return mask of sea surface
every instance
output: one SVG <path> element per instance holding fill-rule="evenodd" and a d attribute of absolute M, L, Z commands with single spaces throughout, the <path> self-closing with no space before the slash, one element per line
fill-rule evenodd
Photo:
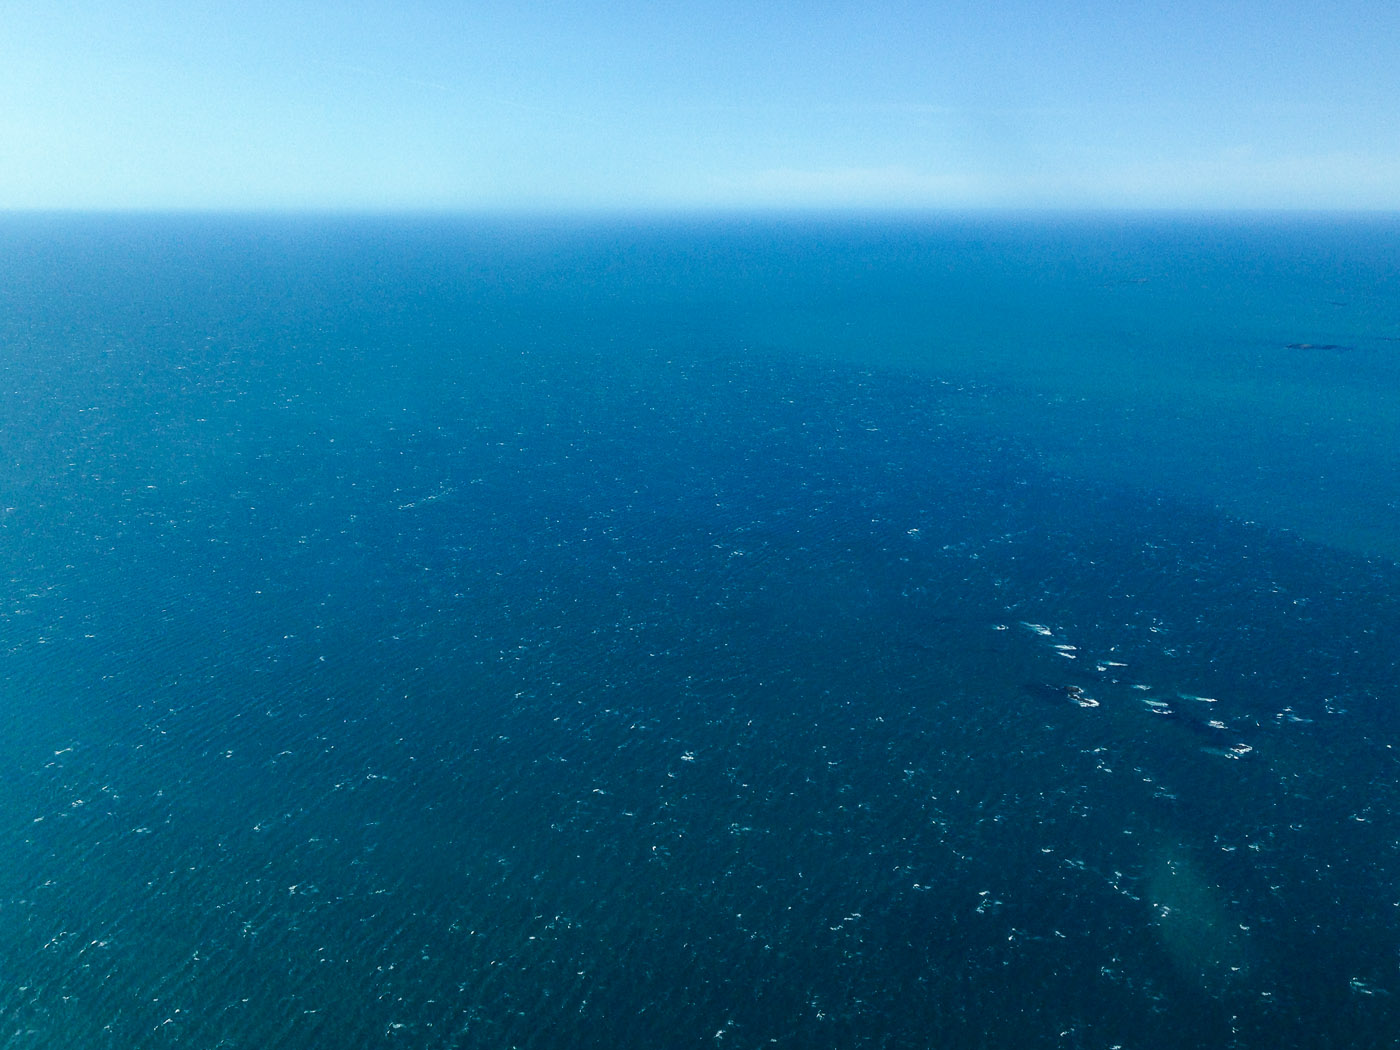
<path fill-rule="evenodd" d="M 0 1050 L 63 1048 L 1071 1048 L 1366 1048 L 1398 1045 L 1400 999 L 1400 219 L 1380 216 L 436 217 L 5 215 L 0 235 Z"/>

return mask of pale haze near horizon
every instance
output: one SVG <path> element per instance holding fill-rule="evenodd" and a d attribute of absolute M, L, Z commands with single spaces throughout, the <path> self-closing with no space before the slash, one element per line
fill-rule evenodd
<path fill-rule="evenodd" d="M 1143 3 L 556 3 L 531 9 L 508 3 L 80 3 L 0 3 L 0 209 L 231 209 L 428 210 L 1064 207 L 1400 209 L 1400 3 Z"/>

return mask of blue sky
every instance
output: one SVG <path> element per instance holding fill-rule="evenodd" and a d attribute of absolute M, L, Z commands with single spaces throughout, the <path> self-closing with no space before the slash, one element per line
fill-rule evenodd
<path fill-rule="evenodd" d="M 1137 207 L 1400 208 L 1400 2 L 1312 2 L 851 2 L 460 2 L 151 2 L 0 2 L 0 208 L 659 209 L 781 207 Z"/>

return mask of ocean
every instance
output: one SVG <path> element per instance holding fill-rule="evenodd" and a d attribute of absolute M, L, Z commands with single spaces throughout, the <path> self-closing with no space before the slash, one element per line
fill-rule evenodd
<path fill-rule="evenodd" d="M 0 230 L 0 1048 L 826 1048 L 1361 1048 L 1400 1042 L 1400 219 L 1385 216 L 1067 215 L 595 217 L 7 215 Z"/>

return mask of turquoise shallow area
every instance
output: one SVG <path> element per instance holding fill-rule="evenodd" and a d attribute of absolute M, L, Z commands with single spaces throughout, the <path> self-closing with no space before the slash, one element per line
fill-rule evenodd
<path fill-rule="evenodd" d="M 588 221 L 9 217 L 0 226 L 0 758 L 0 1047 L 266 1046 L 1312 1047 L 1386 1046 L 1400 1022 L 1396 686 L 1400 682 L 1396 369 L 1400 345 L 1396 224 L 1392 219 L 1059 219 Z"/>

